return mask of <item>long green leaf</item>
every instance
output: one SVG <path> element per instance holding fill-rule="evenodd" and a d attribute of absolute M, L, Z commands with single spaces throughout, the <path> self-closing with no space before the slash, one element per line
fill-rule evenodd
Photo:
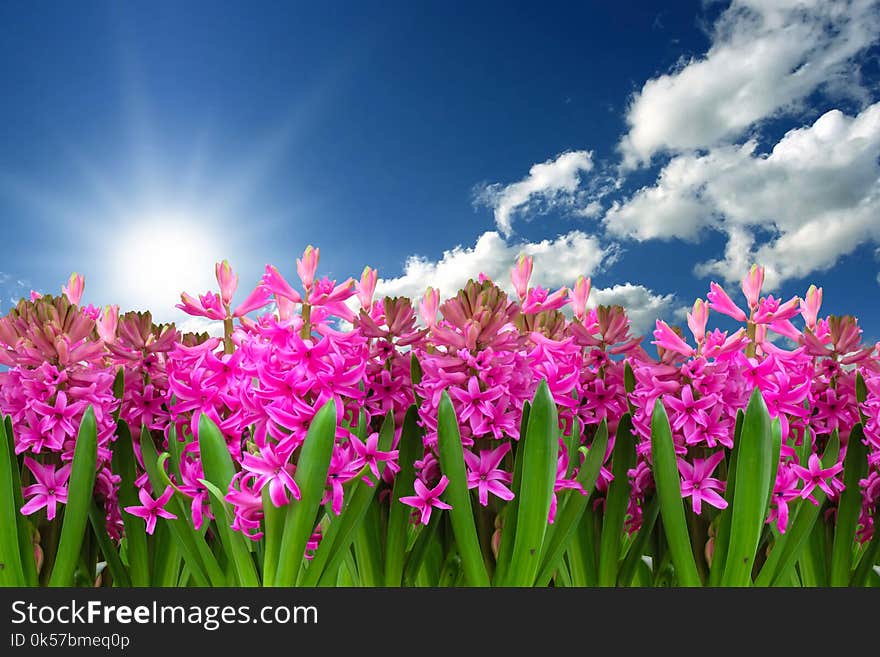
<path fill-rule="evenodd" d="M 438 411 L 438 447 L 441 469 L 449 482 L 444 494 L 447 501 L 452 507 L 449 512 L 453 530 L 462 560 L 462 568 L 471 586 L 489 587 L 489 579 L 478 540 L 467 482 L 467 475 L 458 423 L 454 409 L 448 394 L 443 391 Z"/>
<path fill-rule="evenodd" d="M 845 488 L 841 494 L 836 518 L 830 570 L 830 586 L 835 587 L 846 586 L 850 583 L 856 530 L 861 509 L 862 497 L 858 482 L 867 476 L 868 469 L 867 456 L 867 449 L 864 443 L 864 433 L 862 424 L 858 423 L 852 429 L 849 437 L 844 461 L 843 480 Z"/>
<path fill-rule="evenodd" d="M 619 586 L 630 586 L 641 567 L 639 563 L 644 565 L 642 558 L 649 543 L 659 512 L 659 502 L 655 495 L 643 513 L 642 524 L 636 537 L 630 546 L 621 564 L 618 577 Z"/>
<path fill-rule="evenodd" d="M 210 586 L 218 587 L 227 585 L 226 577 L 206 542 L 203 535 L 195 530 L 188 518 L 188 509 L 181 501 L 179 493 L 174 493 L 166 508 L 177 517 L 165 521 L 169 526 L 192 576 L 197 586 L 203 587 Z M 166 485 L 164 472 L 160 472 L 158 464 L 159 457 L 150 432 L 146 426 L 142 426 L 139 444 L 143 463 L 151 485 L 154 491 L 163 491 Z"/>
<path fill-rule="evenodd" d="M 515 446 L 514 468 L 511 489 L 515 495 L 514 499 L 508 502 L 501 514 L 503 524 L 493 583 L 504 583 L 513 550 L 521 488 L 524 450 L 520 441 Z M 531 407 L 529 402 L 525 402 L 522 411 L 519 436 L 525 436 Z"/>
<path fill-rule="evenodd" d="M 727 507 L 721 511 L 717 519 L 713 556 L 711 561 L 709 583 L 713 587 L 719 587 L 727 556 L 730 536 L 732 512 L 736 485 L 737 458 L 744 418 L 744 412 L 738 409 L 735 422 L 734 442 L 728 462 L 726 487 L 724 497 L 727 503 Z"/>
<path fill-rule="evenodd" d="M 282 534 L 277 571 L 274 586 L 294 586 L 304 558 L 307 542 L 314 530 L 317 514 L 323 498 L 335 441 L 337 422 L 337 412 L 335 400 L 331 399 L 315 414 L 302 447 L 294 478 L 300 490 L 301 498 L 289 504 Z"/>
<path fill-rule="evenodd" d="M 107 568 L 111 575 L 115 586 L 120 587 L 131 587 L 132 583 L 128 571 L 120 558 L 117 548 L 110 539 L 106 529 L 105 515 L 94 500 L 89 511 L 89 519 L 100 550 L 107 564 Z"/>
<path fill-rule="evenodd" d="M 608 443 L 608 430 L 604 418 L 597 430 L 585 459 L 578 472 L 577 481 L 584 492 L 570 491 L 555 521 L 556 528 L 545 547 L 540 570 L 536 582 L 539 586 L 545 586 L 551 580 L 558 563 L 567 549 L 583 516 L 599 475 Z M 624 418 L 630 418 L 627 413 Z"/>
<path fill-rule="evenodd" d="M 89 512 L 92 502 L 97 460 L 97 427 L 93 408 L 89 406 L 83 416 L 77 436 L 68 488 L 68 496 L 55 563 L 49 581 L 49 586 L 54 587 L 72 586 L 75 569 L 80 557 L 80 551 L 85 535 Z"/>
<path fill-rule="evenodd" d="M 749 586 L 751 582 L 751 573 L 764 523 L 773 469 L 773 440 L 771 432 L 771 423 L 766 405 L 759 389 L 754 388 L 745 415 L 738 454 L 737 479 L 731 518 L 731 534 L 725 566 L 721 581 L 722 586 Z"/>
<path fill-rule="evenodd" d="M 220 496 L 210 495 L 210 502 L 223 546 L 234 568 L 238 585 L 245 587 L 259 586 L 260 582 L 249 550 L 245 541 L 249 540 L 239 532 L 233 531 L 227 518 L 223 494 L 228 491 L 231 482 L 236 472 L 225 438 L 219 428 L 206 414 L 202 413 L 199 418 L 198 444 L 205 479 L 213 484 L 221 492 Z"/>
<path fill-rule="evenodd" d="M 309 566 L 301 572 L 298 585 L 309 587 L 327 583 L 332 575 L 338 571 L 348 554 L 358 528 L 363 521 L 369 506 L 373 503 L 379 482 L 369 485 L 364 482 L 362 476 L 357 476 L 351 483 L 351 487 L 345 494 L 345 501 L 339 516 L 332 519 Z M 379 432 L 378 451 L 387 451 L 391 449 L 394 432 L 393 415 L 389 411 Z M 380 477 L 384 471 L 385 461 L 379 461 L 377 465 Z"/>
<path fill-rule="evenodd" d="M 0 586 L 24 586 L 26 582 L 22 561 L 21 546 L 19 540 L 20 525 L 18 520 L 19 512 L 16 501 L 16 490 L 21 488 L 15 485 L 13 470 L 18 475 L 18 461 L 14 457 L 14 450 L 9 448 L 13 437 L 7 433 L 5 421 L 0 423 L 0 529 L 0 579 Z M 32 544 L 29 550 L 33 551 Z"/>
<path fill-rule="evenodd" d="M 680 483 L 680 478 L 671 430 L 666 412 L 661 401 L 657 398 L 652 415 L 651 445 L 655 481 L 664 531 L 680 586 L 695 587 L 701 586 L 701 580 L 697 569 L 686 523 Z"/>
<path fill-rule="evenodd" d="M 33 529 L 30 520 L 21 513 L 16 513 L 18 524 L 18 539 L 20 551 L 20 557 L 25 578 L 25 586 L 38 586 L 38 580 L 34 552 Z M 14 437 L 14 430 L 11 416 L 6 416 L 4 420 L 4 426 L 6 434 L 11 468 L 12 483 L 14 494 L 14 502 L 16 510 L 21 509 L 24 504 L 17 456 L 15 452 Z"/>
<path fill-rule="evenodd" d="M 384 584 L 389 587 L 400 586 L 404 568 L 408 529 L 412 512 L 412 508 L 399 502 L 400 498 L 410 494 L 413 488 L 416 475 L 413 464 L 421 456 L 423 448 L 422 431 L 418 425 L 418 410 L 413 404 L 407 411 L 404 419 L 400 441 L 398 446 L 399 454 L 398 462 L 400 470 L 395 477 L 389 513 L 386 543 Z"/>
<path fill-rule="evenodd" d="M 612 469 L 613 479 L 609 486 L 605 505 L 599 555 L 599 586 L 608 587 L 616 585 L 625 517 L 631 491 L 628 471 L 635 466 L 636 456 L 636 447 L 629 413 L 622 417 L 617 429 L 612 459 Z"/>
<path fill-rule="evenodd" d="M 517 522 L 513 550 L 505 584 L 509 586 L 533 586 L 540 563 L 550 507 L 554 490 L 559 445 L 557 409 L 546 381 L 542 380 L 537 389 L 531 407 L 524 443 L 521 447 L 523 451 L 522 479 L 519 493 L 520 499 L 517 511 Z"/>
<path fill-rule="evenodd" d="M 755 586 L 766 587 L 783 580 L 794 566 L 808 539 L 826 498 L 825 493 L 818 488 L 812 493 L 818 503 L 815 505 L 806 500 L 799 501 L 797 510 L 791 515 L 786 533 L 777 536 L 770 553 L 755 580 Z M 823 468 L 831 467 L 838 459 L 840 446 L 838 433 L 835 428 L 826 446 L 821 462 Z"/>
<path fill-rule="evenodd" d="M 131 435 L 127 422 L 120 420 L 117 424 L 117 439 L 114 445 L 112 465 L 114 472 L 121 477 L 118 492 L 120 507 L 135 506 L 140 504 L 135 483 L 137 476 L 136 463 Z M 122 516 L 125 532 L 126 548 L 132 585 L 138 587 L 146 587 L 151 585 L 150 564 L 144 519 L 123 511 Z"/>

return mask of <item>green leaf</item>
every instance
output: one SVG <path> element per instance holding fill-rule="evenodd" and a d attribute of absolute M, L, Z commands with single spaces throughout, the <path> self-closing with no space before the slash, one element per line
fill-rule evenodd
<path fill-rule="evenodd" d="M 400 469 L 395 477 L 389 513 L 385 555 L 385 586 L 391 587 L 400 586 L 403 574 L 408 531 L 413 508 L 399 502 L 400 498 L 408 495 L 413 491 L 415 478 L 414 462 L 421 457 L 423 448 L 423 433 L 418 424 L 418 411 L 415 405 L 411 405 L 407 411 L 404 419 L 400 441 L 398 446 L 399 452 L 398 462 Z"/>
<path fill-rule="evenodd" d="M 737 458 L 738 459 L 731 525 L 730 541 L 724 571 L 721 580 L 722 586 L 749 586 L 751 582 L 751 573 L 764 523 L 771 483 L 771 475 L 773 471 L 773 440 L 770 420 L 766 405 L 759 389 L 754 388 L 745 415 Z"/>
<path fill-rule="evenodd" d="M 737 458 L 744 418 L 743 410 L 737 410 L 734 434 L 734 444 L 730 454 L 727 471 L 726 488 L 724 497 L 727 503 L 727 507 L 721 511 L 718 517 L 716 535 L 714 543 L 714 552 L 710 569 L 710 586 L 715 587 L 720 586 L 728 551 L 735 489 L 737 465 Z"/>
<path fill-rule="evenodd" d="M 127 422 L 117 421 L 117 439 L 114 445 L 112 464 L 113 470 L 121 479 L 118 491 L 120 508 L 140 505 L 135 482 L 137 475 L 136 463 L 131 435 Z M 151 583 L 149 554 L 144 520 L 122 510 L 122 517 L 125 533 L 130 574 L 132 585 L 138 587 L 148 587 Z"/>
<path fill-rule="evenodd" d="M 470 585 L 484 587 L 489 586 L 489 581 L 475 526 L 469 490 L 467 486 L 467 475 L 458 423 L 453 405 L 446 391 L 443 391 L 438 410 L 438 448 L 441 471 L 448 479 L 448 484 L 444 494 L 446 500 L 453 508 L 449 511 L 451 523 L 462 561 L 462 568 Z"/>
<path fill-rule="evenodd" d="M 651 445 L 655 480 L 664 530 L 679 584 L 688 587 L 700 587 L 701 583 L 691 546 L 685 516 L 680 484 L 680 478 L 671 430 L 667 415 L 662 403 L 658 397 L 655 403 L 652 418 Z"/>
<path fill-rule="evenodd" d="M 755 586 L 764 587 L 773 585 L 785 578 L 794 566 L 806 544 L 826 497 L 824 492 L 817 488 L 813 493 L 818 505 L 806 500 L 799 500 L 796 512 L 791 514 L 788 527 L 785 534 L 778 535 L 768 557 L 755 581 Z M 839 455 L 839 436 L 835 428 L 829 440 L 821 461 L 822 467 L 827 468 L 836 463 Z"/>
<path fill-rule="evenodd" d="M 117 548 L 110 539 L 107 533 L 105 515 L 94 500 L 89 510 L 89 519 L 101 553 L 107 564 L 107 568 L 111 575 L 115 586 L 127 588 L 133 586 L 128 571 L 120 558 Z"/>
<path fill-rule="evenodd" d="M 533 586 L 541 560 L 544 536 L 547 528 L 549 511 L 554 489 L 559 443 L 557 409 L 546 381 L 542 380 L 538 387 L 532 402 L 526 434 L 522 446 L 523 456 L 516 529 L 512 554 L 504 585 L 510 586 Z"/>
<path fill-rule="evenodd" d="M 577 480 L 586 494 L 581 494 L 577 491 L 570 491 L 561 506 L 555 521 L 556 528 L 545 546 L 542 564 L 536 583 L 540 586 L 546 586 L 552 578 L 558 564 L 570 544 L 576 530 L 580 523 L 592 494 L 601 469 L 608 443 L 608 428 L 604 418 L 597 430 L 585 459 L 578 472 Z M 623 418 L 630 418 L 629 413 Z"/>
<path fill-rule="evenodd" d="M 867 586 L 869 578 L 873 572 L 873 568 L 880 558 L 880 532 L 875 529 L 872 539 L 867 545 L 863 547 L 861 554 L 850 582 L 850 586 L 857 587 Z M 874 528 L 880 526 L 880 513 L 875 512 L 874 519 Z"/>
<path fill-rule="evenodd" d="M 632 490 L 627 472 L 635 466 L 636 456 L 635 440 L 632 434 L 632 424 L 630 415 L 625 413 L 618 426 L 612 458 L 612 470 L 613 478 L 607 493 L 600 541 L 599 564 L 599 586 L 606 587 L 616 586 L 617 574 L 620 557 L 626 512 Z"/>
<path fill-rule="evenodd" d="M 20 483 L 16 484 L 15 480 L 18 473 L 18 461 L 14 456 L 14 449 L 11 445 L 13 436 L 6 431 L 6 421 L 0 423 L 0 529 L 0 579 L 0 586 L 25 586 L 27 582 L 22 563 L 22 546 L 19 539 L 19 534 L 22 529 L 18 519 L 20 507 L 17 503 L 16 492 L 21 496 Z M 29 548 L 33 553 L 33 544 Z"/>
<path fill-rule="evenodd" d="M 317 514 L 323 498 L 335 441 L 337 422 L 337 410 L 335 400 L 331 398 L 315 415 L 301 449 L 294 478 L 302 496 L 288 506 L 281 540 L 279 561 L 274 586 L 294 586 L 303 561 L 307 542 L 314 530 Z"/>
<path fill-rule="evenodd" d="M 850 583 L 856 531 L 861 510 L 862 496 L 859 486 L 859 481 L 867 477 L 868 470 L 867 455 L 862 424 L 858 423 L 853 427 L 848 440 L 843 473 L 844 490 L 841 494 L 836 519 L 832 551 L 830 574 L 830 583 L 832 587 L 846 586 Z"/>
<path fill-rule="evenodd" d="M 324 585 L 330 576 L 339 569 L 344 558 L 351 552 L 350 548 L 358 528 L 363 521 L 369 507 L 373 502 L 380 481 L 369 487 L 363 480 L 361 476 L 357 476 L 352 487 L 345 495 L 346 500 L 340 515 L 331 521 L 308 568 L 304 573 L 299 584 L 303 586 Z M 393 414 L 389 411 L 380 429 L 378 445 L 379 451 L 390 451 L 393 442 L 394 430 Z M 377 462 L 380 479 L 385 467 L 385 461 Z M 370 471 L 365 467 L 365 473 Z"/>
<path fill-rule="evenodd" d="M 97 461 L 97 430 L 94 410 L 90 405 L 83 416 L 77 436 L 68 488 L 68 496 L 55 563 L 49 581 L 49 587 L 63 587 L 72 585 L 74 573 L 80 556 L 80 550 L 85 536 L 89 513 L 92 503 Z"/>
<path fill-rule="evenodd" d="M 227 585 L 227 579 L 202 534 L 194 529 L 189 519 L 189 508 L 180 500 L 180 494 L 175 492 L 166 507 L 177 518 L 165 520 L 177 542 L 182 555 L 197 586 L 209 586 L 219 587 Z M 154 491 L 162 491 L 165 487 L 165 472 L 160 472 L 158 464 L 159 458 L 150 431 L 146 426 L 142 426 L 141 435 L 139 442 L 143 463 L 152 487 Z"/>
<path fill-rule="evenodd" d="M 635 539 L 630 546 L 625 557 L 622 561 L 619 572 L 618 580 L 619 586 L 630 586 L 641 567 L 639 563 L 645 565 L 642 559 L 650 540 L 659 512 L 659 500 L 654 496 L 643 515 L 642 525 Z"/>
<path fill-rule="evenodd" d="M 286 513 L 286 509 L 277 507 L 271 502 L 269 486 L 265 486 L 262 491 L 263 522 L 264 534 L 264 553 L 262 577 L 263 587 L 273 587 L 280 557 L 281 541 Z"/>
<path fill-rule="evenodd" d="M 236 473 L 236 469 L 231 457 L 225 438 L 219 428 L 205 413 L 201 413 L 199 419 L 198 438 L 199 450 L 205 479 L 216 487 L 217 491 L 210 495 L 210 502 L 222 544 L 233 565 L 238 585 L 245 587 L 259 586 L 259 579 L 246 542 L 249 540 L 240 533 L 232 530 L 230 525 L 231 521 L 227 516 L 228 509 L 224 500 L 224 491 L 228 491 L 231 482 Z"/>
<path fill-rule="evenodd" d="M 416 539 L 414 544 L 407 557 L 404 570 L 404 582 L 409 586 L 415 585 L 428 551 L 428 547 L 434 543 L 440 523 L 442 518 L 441 514 L 432 514 L 429 524 L 421 529 Z"/>
<path fill-rule="evenodd" d="M 30 520 L 18 511 L 24 504 L 20 476 L 19 462 L 14 450 L 14 431 L 11 416 L 6 416 L 3 421 L 6 434 L 11 468 L 12 483 L 16 513 L 18 524 L 18 539 L 21 563 L 23 568 L 25 586 L 38 586 L 38 581 L 34 552 L 33 531 Z"/>
<path fill-rule="evenodd" d="M 495 583 L 504 582 L 513 550 L 519 504 L 523 465 L 523 453 L 522 444 L 518 441 L 514 446 L 515 453 L 514 462 L 514 468 L 511 489 L 515 495 L 514 499 L 508 502 L 501 514 L 503 523 L 494 579 Z M 529 402 L 525 402 L 522 411 L 520 427 L 520 437 L 525 436 L 531 409 Z"/>

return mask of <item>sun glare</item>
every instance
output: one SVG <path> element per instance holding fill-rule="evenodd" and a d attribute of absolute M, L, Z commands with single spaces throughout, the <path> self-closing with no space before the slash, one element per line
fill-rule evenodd
<path fill-rule="evenodd" d="M 121 246 L 114 249 L 109 273 L 114 291 L 113 297 L 129 307 L 120 309 L 151 310 L 157 320 L 168 320 L 178 313 L 173 306 L 179 302 L 182 291 L 195 295 L 215 288 L 214 263 L 225 257 L 220 240 L 211 231 L 217 229 L 208 220 L 181 213 L 165 213 L 141 215 L 127 223 L 121 236 L 117 235 L 114 243 Z"/>

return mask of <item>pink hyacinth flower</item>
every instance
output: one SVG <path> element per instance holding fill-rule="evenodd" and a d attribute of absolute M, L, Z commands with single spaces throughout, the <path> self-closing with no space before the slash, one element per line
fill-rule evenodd
<path fill-rule="evenodd" d="M 84 277 L 74 272 L 69 279 L 67 285 L 62 286 L 62 293 L 66 295 L 69 301 L 75 305 L 79 305 L 84 291 L 85 283 Z"/>
<path fill-rule="evenodd" d="M 240 318 L 255 310 L 261 309 L 267 305 L 271 299 L 271 292 L 262 285 L 258 285 L 250 294 L 233 312 L 233 317 Z"/>
<path fill-rule="evenodd" d="M 130 514 L 141 518 L 146 521 L 146 534 L 153 534 L 157 521 L 158 517 L 169 519 L 176 519 L 175 515 L 164 509 L 173 494 L 173 489 L 168 485 L 163 492 L 155 501 L 146 490 L 142 488 L 138 490 L 138 495 L 141 502 L 141 506 L 128 506 L 123 509 Z"/>
<path fill-rule="evenodd" d="M 764 281 L 764 268 L 754 263 L 742 281 L 742 289 L 748 303 L 750 309 L 754 310 L 757 307 L 760 296 L 761 289 Z"/>
<path fill-rule="evenodd" d="M 119 305 L 107 305 L 96 323 L 96 329 L 101 340 L 107 344 L 111 344 L 115 341 L 119 316 Z"/>
<path fill-rule="evenodd" d="M 186 313 L 193 316 L 199 316 L 214 320 L 225 320 L 226 314 L 221 304 L 220 298 L 214 292 L 208 292 L 196 299 L 185 292 L 181 294 L 181 303 L 175 306 Z"/>
<path fill-rule="evenodd" d="M 822 303 L 822 288 L 818 288 L 814 285 L 811 285 L 806 294 L 804 299 L 800 300 L 800 311 L 805 321 L 806 326 L 812 330 L 815 330 L 817 323 L 819 310 Z"/>
<path fill-rule="evenodd" d="M 309 245 L 306 248 L 301 259 L 296 259 L 296 269 L 305 290 L 309 291 L 313 284 L 319 261 L 320 249 Z"/>
<path fill-rule="evenodd" d="M 530 256 L 520 255 L 516 263 L 511 272 L 511 280 L 515 290 L 520 300 L 524 300 L 528 292 L 529 281 L 531 277 L 533 269 L 533 258 Z"/>
<path fill-rule="evenodd" d="M 29 457 L 25 457 L 24 463 L 33 475 L 37 483 L 24 487 L 22 491 L 24 497 L 29 499 L 20 510 L 23 515 L 30 515 L 45 507 L 47 511 L 47 519 L 51 521 L 55 518 L 57 510 L 57 503 L 67 503 L 68 490 L 67 485 L 72 465 L 69 463 L 57 469 L 54 465 L 42 464 Z"/>
<path fill-rule="evenodd" d="M 574 287 L 570 292 L 570 302 L 573 310 L 574 316 L 582 322 L 586 321 L 587 304 L 591 289 L 591 280 L 589 277 L 579 276 Z"/>
<path fill-rule="evenodd" d="M 739 308 L 719 285 L 713 281 L 710 284 L 710 291 L 707 297 L 712 309 L 729 316 L 741 322 L 745 322 L 748 319 L 744 311 Z"/>
<path fill-rule="evenodd" d="M 437 320 L 437 314 L 439 307 L 440 295 L 438 289 L 428 287 L 422 300 L 419 304 L 419 311 L 422 319 L 428 327 L 435 327 Z"/>
<path fill-rule="evenodd" d="M 694 459 L 693 465 L 681 458 L 678 459 L 679 470 L 682 477 L 682 497 L 691 497 L 693 512 L 698 515 L 701 513 L 703 501 L 719 509 L 727 508 L 728 504 L 717 492 L 724 489 L 724 483 L 710 476 L 724 457 L 724 453 L 720 451 L 705 459 Z"/>
<path fill-rule="evenodd" d="M 654 334 L 655 339 L 652 343 L 667 350 L 679 353 L 685 356 L 692 356 L 695 350 L 691 347 L 663 321 L 657 319 Z"/>
<path fill-rule="evenodd" d="M 231 303 L 239 282 L 238 275 L 233 272 L 229 263 L 226 259 L 215 265 L 215 274 L 220 289 L 223 305 L 228 307 Z"/>
<path fill-rule="evenodd" d="M 430 489 L 419 479 L 415 479 L 414 486 L 416 495 L 412 496 L 401 497 L 399 501 L 404 504 L 414 507 L 420 514 L 420 521 L 423 525 L 427 525 L 430 520 L 432 509 L 435 508 L 448 510 L 452 508 L 449 504 L 442 502 L 438 497 L 444 492 L 447 487 L 449 482 L 447 477 L 443 475 L 436 486 Z"/>
<path fill-rule="evenodd" d="M 488 506 L 488 494 L 490 493 L 503 500 L 508 501 L 514 499 L 514 493 L 503 484 L 510 484 L 512 480 L 511 474 L 498 468 L 501 462 L 510 449 L 510 442 L 505 442 L 493 450 L 482 450 L 478 456 L 469 450 L 465 450 L 464 458 L 468 468 L 467 483 L 469 489 L 477 488 L 479 503 L 483 506 Z"/>
<path fill-rule="evenodd" d="M 805 499 L 809 499 L 815 504 L 819 503 L 811 495 L 814 489 L 818 487 L 829 496 L 833 496 L 834 492 L 827 482 L 828 479 L 832 479 L 837 474 L 842 471 L 843 467 L 841 463 L 837 463 L 833 466 L 829 468 L 823 469 L 818 455 L 814 453 L 809 457 L 807 469 L 797 464 L 791 466 L 792 470 L 802 479 L 804 486 L 799 495 Z"/>
<path fill-rule="evenodd" d="M 708 322 L 709 310 L 709 304 L 701 299 L 697 299 L 694 304 L 691 312 L 687 313 L 687 319 L 688 325 L 697 343 L 702 343 L 705 338 L 706 328 Z"/>
<path fill-rule="evenodd" d="M 369 310 L 372 306 L 372 302 L 378 278 L 377 271 L 366 266 L 363 271 L 359 282 L 354 283 L 357 292 L 357 296 L 362 308 Z"/>

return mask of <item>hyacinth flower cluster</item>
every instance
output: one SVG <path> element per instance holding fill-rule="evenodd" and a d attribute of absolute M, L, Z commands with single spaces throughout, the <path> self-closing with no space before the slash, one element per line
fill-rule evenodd
<path fill-rule="evenodd" d="M 876 345 L 864 345 L 855 317 L 820 317 L 822 290 L 812 285 L 803 297 L 783 301 L 762 293 L 764 270 L 755 265 L 741 283 L 745 303 L 738 304 L 717 284 L 687 312 L 687 333 L 658 319 L 651 343 L 632 331 L 623 307 L 593 305 L 589 277 L 553 291 L 531 284 L 533 260 L 521 255 L 501 285 L 482 273 L 447 300 L 430 287 L 421 299 L 376 297 L 378 274 L 373 268 L 340 283 L 319 275 L 320 250 L 309 246 L 296 262 L 297 285 L 270 264 L 241 304 L 233 304 L 239 279 L 226 260 L 215 267 L 218 290 L 182 296 L 178 309 L 222 326 L 222 337 L 180 333 L 172 324 L 155 324 L 150 313 L 80 305 L 85 280 L 74 274 L 58 298 L 33 294 L 0 320 L 0 405 L 19 483 L 13 509 L 36 563 L 55 562 L 50 578 L 58 583 L 83 564 L 56 539 L 60 524 L 90 521 L 93 533 L 80 530 L 116 583 L 224 585 L 500 583 L 509 585 L 650 583 L 787 584 L 796 565 L 800 583 L 866 582 L 880 553 L 875 525 L 880 489 L 880 358 Z M 834 536 L 833 557 L 826 576 L 806 548 L 826 526 Z M 658 542 L 669 548 L 649 573 L 641 556 L 655 556 Z M 89 461 L 85 437 L 93 416 L 95 456 Z M 713 316 L 740 325 L 732 330 L 709 329 Z"/>
<path fill-rule="evenodd" d="M 764 269 L 754 265 L 742 283 L 747 312 L 741 308 L 714 282 L 707 300 L 698 299 L 686 317 L 692 343 L 664 322 L 658 321 L 654 336 L 660 358 L 632 360 L 636 382 L 632 397 L 635 406 L 634 425 L 639 436 L 639 464 L 631 474 L 641 487 L 650 486 L 651 414 L 655 400 L 661 399 L 669 414 L 682 481 L 683 495 L 690 498 L 692 511 L 700 516 L 705 505 L 724 510 L 724 481 L 713 475 L 734 447 L 737 414 L 745 409 L 753 389 L 760 390 L 771 418 L 779 422 L 781 447 L 767 522 L 784 534 L 789 524 L 789 505 L 793 500 L 805 498 L 819 505 L 811 493 L 818 488 L 833 502 L 843 489 L 841 475 L 851 431 L 862 420 L 856 396 L 857 375 L 873 381 L 877 365 L 875 347 L 860 345 L 860 330 L 854 317 L 818 317 L 823 290 L 812 285 L 803 299 L 793 298 L 783 303 L 771 296 L 761 297 Z M 873 534 L 873 510 L 877 505 L 868 492 L 869 481 L 860 482 L 865 492 L 859 523 L 862 541 Z M 733 332 L 707 331 L 710 309 L 745 325 Z M 841 446 L 836 462 L 823 468 L 819 462 L 831 435 L 836 434 Z M 866 424 L 866 436 L 870 435 L 875 422 Z M 799 329 L 792 320 L 801 321 Z"/>

